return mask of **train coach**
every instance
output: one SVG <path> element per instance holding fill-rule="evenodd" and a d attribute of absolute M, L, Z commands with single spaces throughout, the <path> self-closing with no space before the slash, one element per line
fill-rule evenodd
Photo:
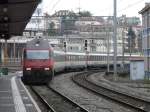
<path fill-rule="evenodd" d="M 54 73 L 66 70 L 75 69 L 84 69 L 87 67 L 101 67 L 105 65 L 106 66 L 108 58 L 107 59 L 107 54 L 89 53 L 83 53 L 71 52 L 67 52 L 55 50 L 53 49 L 46 39 L 42 39 L 41 38 L 37 39 L 33 39 L 32 41 L 27 42 L 26 48 L 24 49 L 23 56 L 23 75 L 22 80 L 23 78 L 24 82 L 30 83 L 36 83 L 40 84 L 49 83 L 52 79 L 54 75 Z M 113 63 L 113 54 L 110 54 L 109 58 L 109 62 L 111 66 Z M 122 63 L 122 58 L 121 54 L 120 57 L 118 54 L 117 59 L 117 63 L 120 64 Z M 125 55 L 124 58 L 125 62 L 128 63 L 129 63 L 129 55 Z M 137 58 L 141 56 L 135 55 L 131 57 Z"/>

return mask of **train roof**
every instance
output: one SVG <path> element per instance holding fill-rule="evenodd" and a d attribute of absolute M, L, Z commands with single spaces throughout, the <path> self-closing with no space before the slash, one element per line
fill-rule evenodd
<path fill-rule="evenodd" d="M 36 38 L 32 40 L 27 42 L 26 47 L 26 49 L 52 49 L 52 48 L 48 41 L 47 40 L 47 39 L 40 38 Z"/>
<path fill-rule="evenodd" d="M 82 55 L 86 55 L 86 53 L 84 52 L 66 52 L 67 55 L 77 55 L 75 56 L 79 55 L 77 56 Z M 105 53 L 88 53 L 88 55 L 93 56 L 101 56 L 99 55 L 103 56 L 107 56 L 109 54 Z M 65 52 L 63 51 L 54 50 L 54 53 L 61 54 L 65 54 Z M 142 56 L 138 54 L 133 54 L 135 55 L 131 55 L 132 58 L 133 56 L 136 57 L 142 57 Z M 124 56 L 130 56 L 129 54 L 125 54 Z M 113 56 L 113 53 L 112 53 L 110 54 L 109 55 L 109 56 Z M 116 55 L 118 56 L 122 56 L 122 54 L 118 54 L 120 55 Z"/>

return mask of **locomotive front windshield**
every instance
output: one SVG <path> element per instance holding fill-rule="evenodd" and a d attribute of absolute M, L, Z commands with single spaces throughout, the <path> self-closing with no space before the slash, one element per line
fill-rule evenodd
<path fill-rule="evenodd" d="M 26 54 L 26 58 L 29 59 L 49 59 L 50 58 L 50 54 L 48 50 L 27 50 Z"/>

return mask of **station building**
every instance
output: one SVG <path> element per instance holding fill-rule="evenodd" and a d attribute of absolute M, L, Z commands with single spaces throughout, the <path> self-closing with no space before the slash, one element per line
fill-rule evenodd
<path fill-rule="evenodd" d="M 144 67 L 145 75 L 149 80 L 150 76 L 150 3 L 146 3 L 144 8 L 139 12 L 142 16 L 142 46 L 144 57 Z"/>

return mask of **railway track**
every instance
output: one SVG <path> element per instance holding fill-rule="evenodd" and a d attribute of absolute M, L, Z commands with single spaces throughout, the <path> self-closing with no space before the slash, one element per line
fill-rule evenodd
<path fill-rule="evenodd" d="M 48 112 L 87 112 L 89 111 L 85 109 L 76 103 L 74 102 L 70 99 L 56 91 L 50 87 L 48 86 L 31 86 L 32 91 L 39 97 L 42 102 L 47 108 Z"/>
<path fill-rule="evenodd" d="M 56 112 L 52 106 L 48 104 L 48 103 L 43 96 L 39 93 L 38 94 L 38 90 L 37 92 L 36 89 L 32 86 L 30 86 L 30 88 L 37 96 L 44 105 L 46 108 L 48 112 Z"/>
<path fill-rule="evenodd" d="M 150 112 L 150 102 L 136 97 L 131 95 L 127 94 L 117 91 L 111 89 L 106 87 L 103 85 L 97 85 L 88 80 L 87 77 L 92 74 L 96 72 L 84 72 L 73 76 L 73 78 L 72 78 L 74 82 L 83 87 L 98 94 L 108 98 L 124 105 L 129 106 L 129 107 L 134 109 L 138 111 L 139 112 Z"/>

